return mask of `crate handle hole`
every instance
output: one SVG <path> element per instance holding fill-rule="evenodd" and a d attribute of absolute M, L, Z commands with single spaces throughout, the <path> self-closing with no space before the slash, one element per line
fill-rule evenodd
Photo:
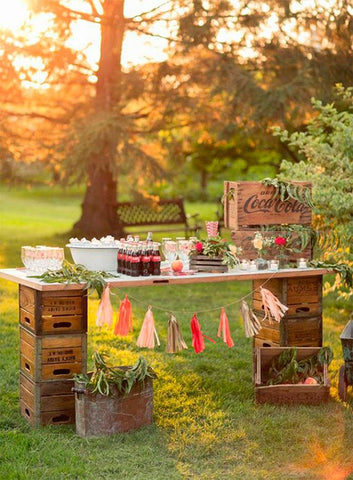
<path fill-rule="evenodd" d="M 58 417 L 53 417 L 52 420 L 53 423 L 61 423 L 68 422 L 70 419 L 71 418 L 67 415 L 61 414 L 63 415 L 56 416 Z"/>
<path fill-rule="evenodd" d="M 25 369 L 29 371 L 31 370 L 30 365 L 27 363 L 25 363 Z"/>
<path fill-rule="evenodd" d="M 310 310 L 310 307 L 299 307 L 297 308 L 296 309 L 296 313 L 307 312 L 311 311 Z"/>
<path fill-rule="evenodd" d="M 26 416 L 30 417 L 30 412 L 26 407 L 24 411 L 26 415 Z"/>
<path fill-rule="evenodd" d="M 53 328 L 70 328 L 72 325 L 72 323 L 70 322 L 57 322 L 53 324 Z"/>
<path fill-rule="evenodd" d="M 31 320 L 27 317 L 24 318 L 25 323 L 30 324 L 31 324 Z"/>
<path fill-rule="evenodd" d="M 265 342 L 263 343 L 263 347 L 271 347 L 271 345 Z"/>
<path fill-rule="evenodd" d="M 70 374 L 70 369 L 66 368 L 67 369 L 64 368 L 60 369 L 55 369 L 53 372 L 54 375 L 57 375 Z"/>

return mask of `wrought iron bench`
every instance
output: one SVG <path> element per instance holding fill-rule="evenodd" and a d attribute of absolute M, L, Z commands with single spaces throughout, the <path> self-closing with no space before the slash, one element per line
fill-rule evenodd
<path fill-rule="evenodd" d="M 124 227 L 148 227 L 152 226 L 163 227 L 158 229 L 153 228 L 153 232 L 177 232 L 183 228 L 187 237 L 192 233 L 197 234 L 201 227 L 197 221 L 198 214 L 194 215 L 187 215 L 185 212 L 184 203 L 182 198 L 177 199 L 165 199 L 152 203 L 128 202 L 122 202 L 117 204 L 117 212 L 120 224 Z"/>

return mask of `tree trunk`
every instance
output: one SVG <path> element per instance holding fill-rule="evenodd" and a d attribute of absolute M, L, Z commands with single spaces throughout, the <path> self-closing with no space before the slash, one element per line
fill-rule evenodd
<path fill-rule="evenodd" d="M 107 169 L 97 168 L 93 168 L 88 172 L 89 180 L 82 206 L 82 214 L 80 220 L 74 226 L 74 231 L 87 236 L 100 238 L 101 236 L 112 235 L 119 238 L 123 233 L 123 229 L 120 227 L 116 211 L 117 203 L 116 199 L 117 195 L 117 183 L 111 171 Z"/>
<path fill-rule="evenodd" d="M 113 127 L 109 132 L 105 132 L 102 138 L 98 154 L 89 159 L 87 170 L 88 183 L 83 202 L 81 218 L 74 226 L 74 230 L 88 236 L 98 237 L 109 234 L 120 237 L 123 233 L 123 229 L 119 224 L 116 208 L 117 198 L 117 185 L 118 181 L 115 167 L 117 151 L 118 136 Z M 121 99 L 122 80 L 121 57 L 125 26 L 124 11 L 124 0 L 110 0 L 103 3 L 104 10 L 101 20 L 101 51 L 96 86 L 95 107 L 98 114 L 113 118 L 114 109 L 118 110 L 117 106 Z"/>
<path fill-rule="evenodd" d="M 208 172 L 204 170 L 201 170 L 200 175 L 200 186 L 203 193 L 205 193 L 207 192 L 208 182 Z"/>

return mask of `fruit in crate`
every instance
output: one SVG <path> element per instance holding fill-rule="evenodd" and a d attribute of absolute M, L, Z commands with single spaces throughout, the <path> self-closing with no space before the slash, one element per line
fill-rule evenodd
<path fill-rule="evenodd" d="M 307 377 L 304 382 L 305 385 L 313 385 L 318 383 L 316 379 L 312 377 Z"/>
<path fill-rule="evenodd" d="M 176 272 L 181 272 L 183 269 L 183 262 L 180 260 L 176 260 L 172 262 L 171 267 L 172 271 L 178 273 Z"/>

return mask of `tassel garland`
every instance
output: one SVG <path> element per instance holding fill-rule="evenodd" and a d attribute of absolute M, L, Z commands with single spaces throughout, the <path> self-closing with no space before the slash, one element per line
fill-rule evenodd
<path fill-rule="evenodd" d="M 107 284 L 104 290 L 98 307 L 96 321 L 96 326 L 103 327 L 106 323 L 108 326 L 112 326 L 113 320 L 113 310 L 110 299 L 110 288 Z"/>
<path fill-rule="evenodd" d="M 262 328 L 262 326 L 259 320 L 254 313 L 245 300 L 242 300 L 241 305 L 241 312 L 244 323 L 245 336 L 248 337 L 246 338 L 252 337 L 258 333 Z"/>
<path fill-rule="evenodd" d="M 267 319 L 270 321 L 273 319 L 278 322 L 280 322 L 282 318 L 288 310 L 288 307 L 282 304 L 276 296 L 270 291 L 266 289 L 261 287 L 260 290 L 265 313 L 264 320 Z"/>
<path fill-rule="evenodd" d="M 227 344 L 229 348 L 234 346 L 234 342 L 231 337 L 228 319 L 226 314 L 224 308 L 222 307 L 218 332 L 218 337 L 223 337 L 223 342 Z"/>
<path fill-rule="evenodd" d="M 132 317 L 132 313 L 131 304 L 126 294 L 124 300 L 121 302 L 120 307 L 119 314 L 117 322 L 115 326 L 114 333 L 115 335 L 126 336 L 133 331 Z"/>
<path fill-rule="evenodd" d="M 176 318 L 172 313 L 168 322 L 168 335 L 166 351 L 168 353 L 175 353 L 184 349 L 188 348 L 182 336 L 181 330 Z"/>
<path fill-rule="evenodd" d="M 141 348 L 145 347 L 148 348 L 155 348 L 155 339 L 158 346 L 160 345 L 160 343 L 157 332 L 155 327 L 155 323 L 151 305 L 149 306 L 144 319 L 141 329 L 140 333 L 137 340 L 137 345 Z"/>

